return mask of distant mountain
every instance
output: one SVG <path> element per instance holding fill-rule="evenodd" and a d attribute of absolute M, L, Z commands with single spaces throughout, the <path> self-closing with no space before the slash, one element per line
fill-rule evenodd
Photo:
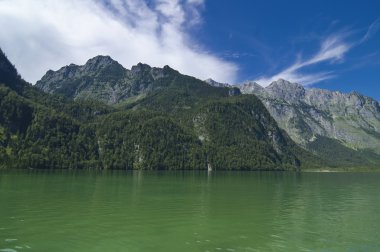
<path fill-rule="evenodd" d="M 203 81 L 210 85 L 216 87 L 231 87 L 233 86 L 227 83 L 221 83 L 214 80 L 210 78 Z"/>
<path fill-rule="evenodd" d="M 183 75 L 167 66 L 161 69 L 139 64 L 128 71 L 108 56 L 99 56 L 89 60 L 84 66 L 69 65 L 55 72 L 50 70 L 38 83 L 37 88 L 26 83 L 20 92 L 16 92 L 14 81 L 18 75 L 14 72 L 13 77 L 0 84 L 0 167 L 32 168 L 113 169 L 152 169 L 161 170 L 196 169 L 205 170 L 209 168 L 220 170 L 295 170 L 321 166 L 327 164 L 312 154 L 298 147 L 277 124 L 270 115 L 260 100 L 255 95 L 242 95 L 237 87 L 213 87 L 202 81 L 190 76 Z"/>
<path fill-rule="evenodd" d="M 380 154 L 380 109 L 379 102 L 373 99 L 354 92 L 346 94 L 315 88 L 306 89 L 301 85 L 281 79 L 272 83 L 268 86 L 264 88 L 254 82 L 246 82 L 239 86 L 242 92 L 246 94 L 254 94 L 258 96 L 280 127 L 285 130 L 294 141 L 302 146 L 315 152 L 326 156 L 330 155 L 330 158 L 339 158 L 337 152 L 341 151 L 344 159 L 349 159 L 349 163 L 351 159 L 357 157 L 357 162 L 370 162 L 378 157 L 372 153 Z"/>
<path fill-rule="evenodd" d="M 60 94 L 73 99 L 92 99 L 104 102 L 110 104 L 115 104 L 132 97 L 143 95 L 152 90 L 160 87 L 159 80 L 168 76 L 175 71 L 166 65 L 164 68 L 153 68 L 148 65 L 140 63 L 135 66 L 130 70 L 126 69 L 116 61 L 108 56 L 97 56 L 87 61 L 84 66 L 72 65 L 63 67 L 57 71 L 48 71 L 35 85 L 46 93 Z"/>

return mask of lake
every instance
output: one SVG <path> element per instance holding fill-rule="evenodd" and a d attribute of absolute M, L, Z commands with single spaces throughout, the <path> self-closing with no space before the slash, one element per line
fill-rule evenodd
<path fill-rule="evenodd" d="M 10 252 L 15 251 L 380 251 L 380 173 L 295 173 L 273 172 L 98 172 L 72 171 L 0 171 L 0 251 Z"/>

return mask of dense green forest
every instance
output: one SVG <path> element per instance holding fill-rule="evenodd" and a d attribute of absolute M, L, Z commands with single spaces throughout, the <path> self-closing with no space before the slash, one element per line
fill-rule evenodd
<path fill-rule="evenodd" d="M 48 94 L 22 80 L 17 71 L 0 50 L 0 167 L 5 168 L 74 169 L 136 169 L 163 170 L 186 169 L 207 169 L 208 166 L 215 170 L 297 170 L 306 167 L 321 167 L 330 164 L 300 148 L 281 130 L 260 101 L 253 95 L 241 95 L 237 89 L 212 87 L 201 81 L 181 74 L 167 67 L 164 71 L 164 77 L 154 81 L 152 88 L 142 96 L 135 97 L 115 105 L 106 104 L 96 100 L 78 99 L 74 100 L 62 95 Z"/>

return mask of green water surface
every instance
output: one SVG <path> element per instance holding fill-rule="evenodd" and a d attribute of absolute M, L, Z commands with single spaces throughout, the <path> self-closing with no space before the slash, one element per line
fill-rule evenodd
<path fill-rule="evenodd" d="M 15 251 L 380 251 L 380 173 L 305 173 L 213 172 L 209 174 L 202 172 L 132 172 L 94 172 L 0 171 L 0 251 L 10 252 Z"/>

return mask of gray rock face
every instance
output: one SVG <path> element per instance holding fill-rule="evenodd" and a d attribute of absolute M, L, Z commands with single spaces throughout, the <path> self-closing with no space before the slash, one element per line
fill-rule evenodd
<path fill-rule="evenodd" d="M 217 82 L 210 78 L 203 81 L 210 85 L 216 87 L 233 87 L 230 84 Z"/>
<path fill-rule="evenodd" d="M 317 136 L 322 136 L 339 140 L 345 145 L 354 149 L 370 149 L 380 154 L 380 109 L 379 102 L 372 99 L 356 93 L 345 94 L 316 88 L 306 89 L 301 85 L 281 79 L 270 84 L 268 87 L 264 88 L 253 82 L 246 82 L 239 86 L 242 92 L 246 94 L 254 94 L 259 97 L 281 128 L 285 130 L 295 142 L 304 146 L 315 140 Z"/>
<path fill-rule="evenodd" d="M 229 96 L 235 96 L 240 95 L 242 94 L 240 88 L 229 84 L 227 83 L 221 83 L 217 82 L 210 78 L 203 81 L 207 83 L 207 84 L 214 87 L 227 88 L 229 89 Z"/>
<path fill-rule="evenodd" d="M 264 88 L 257 83 L 253 81 L 248 81 L 241 85 L 239 87 L 242 92 L 242 93 L 249 94 L 260 94 L 264 92 L 265 92 Z"/>
<path fill-rule="evenodd" d="M 166 73 L 165 68 L 153 68 L 146 64 L 139 63 L 130 70 L 126 69 L 119 63 L 108 56 L 97 56 L 87 61 L 85 65 L 81 66 L 72 64 L 61 68 L 57 71 L 49 70 L 35 86 L 48 93 L 62 94 L 67 97 L 75 99 L 94 99 L 102 101 L 109 104 L 114 104 L 122 101 L 130 97 L 142 95 L 153 89 L 153 83 L 158 79 L 166 77 Z"/>

